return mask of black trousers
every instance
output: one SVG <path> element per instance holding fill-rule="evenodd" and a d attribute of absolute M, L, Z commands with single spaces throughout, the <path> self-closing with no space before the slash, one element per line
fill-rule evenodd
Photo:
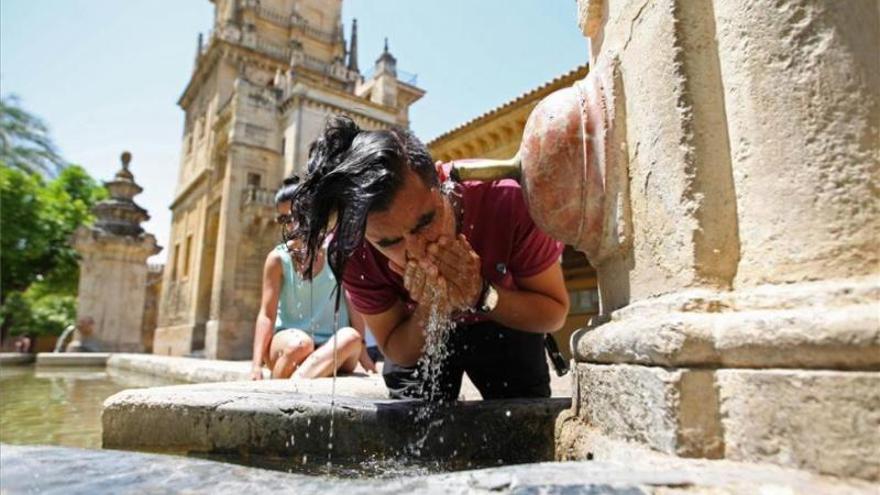
<path fill-rule="evenodd" d="M 453 401 L 458 397 L 465 371 L 484 399 L 517 398 L 541 398 L 550 396 L 549 374 L 544 345 L 545 334 L 518 331 L 490 321 L 457 326 L 451 331 L 448 344 L 450 352 L 442 364 L 440 373 L 436 377 L 426 376 L 416 367 L 402 367 L 386 359 L 383 369 L 383 377 L 392 398 L 399 398 Z"/>

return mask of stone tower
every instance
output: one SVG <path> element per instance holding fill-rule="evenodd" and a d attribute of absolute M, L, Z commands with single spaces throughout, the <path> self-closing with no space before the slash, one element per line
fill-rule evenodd
<path fill-rule="evenodd" d="M 80 227 L 74 235 L 73 241 L 75 248 L 81 255 L 77 317 L 92 317 L 95 322 L 95 338 L 101 349 L 109 351 L 139 352 L 144 350 L 142 332 L 147 283 L 147 258 L 162 251 L 154 236 L 145 232 L 140 224 L 150 218 L 147 212 L 131 199 L 142 191 L 128 168 L 132 154 L 125 152 L 121 156 L 122 168 L 111 181 L 105 182 L 105 187 L 109 190 L 110 198 L 96 204 L 92 210 L 98 219 L 92 227 Z"/>
<path fill-rule="evenodd" d="M 410 80 L 403 81 L 385 71 L 374 71 L 376 76 L 364 78 L 356 68 L 357 46 L 353 42 L 348 61 L 341 19 L 342 0 L 215 0 L 215 17 L 211 36 L 199 38 L 193 74 L 178 103 L 185 113 L 182 151 L 172 212 L 171 247 L 163 278 L 154 353 L 184 355 L 204 350 L 206 357 L 229 359 L 250 357 L 254 321 L 259 308 L 262 266 L 267 253 L 281 239 L 274 225 L 273 195 L 285 175 L 303 172 L 310 142 L 316 138 L 330 114 L 349 114 L 361 127 L 376 129 L 408 125 L 408 107 L 425 93 Z"/>

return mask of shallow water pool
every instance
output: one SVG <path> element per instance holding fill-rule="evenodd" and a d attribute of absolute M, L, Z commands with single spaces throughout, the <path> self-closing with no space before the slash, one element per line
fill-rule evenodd
<path fill-rule="evenodd" d="M 0 369 L 0 443 L 53 445 L 88 448 L 100 448 L 102 435 L 101 418 L 102 405 L 105 399 L 124 389 L 149 387 L 181 383 L 176 381 L 120 370 L 100 368 L 84 368 L 17 366 L 5 366 Z"/>
<path fill-rule="evenodd" d="M 116 369 L 73 367 L 6 366 L 0 369 L 0 443 L 27 445 L 48 445 L 94 449 L 102 449 L 101 411 L 104 400 L 125 389 L 152 387 L 182 383 L 173 380 Z M 292 456 L 286 457 L 255 455 L 191 454 L 192 457 L 246 466 L 334 479 L 370 478 L 392 479 L 492 466 L 497 463 L 425 460 L 405 454 L 395 458 L 373 458 L 355 461 L 332 456 Z"/>

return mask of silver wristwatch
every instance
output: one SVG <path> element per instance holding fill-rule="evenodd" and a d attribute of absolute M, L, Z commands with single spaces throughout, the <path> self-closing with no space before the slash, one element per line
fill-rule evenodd
<path fill-rule="evenodd" d="M 477 305 L 477 311 L 484 314 L 492 312 L 497 306 L 499 298 L 498 292 L 491 283 L 486 282 Z"/>

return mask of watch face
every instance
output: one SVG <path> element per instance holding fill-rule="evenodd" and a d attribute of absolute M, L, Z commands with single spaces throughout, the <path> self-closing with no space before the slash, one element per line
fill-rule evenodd
<path fill-rule="evenodd" d="M 497 305 L 499 296 L 497 290 L 493 286 L 489 285 L 483 306 L 483 311 L 487 313 L 493 311 Z"/>

